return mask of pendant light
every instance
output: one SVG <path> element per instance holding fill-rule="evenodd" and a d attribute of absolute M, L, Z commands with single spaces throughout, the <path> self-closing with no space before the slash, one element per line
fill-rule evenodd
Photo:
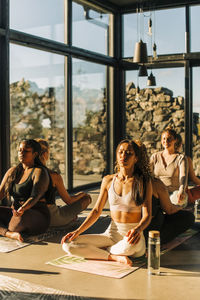
<path fill-rule="evenodd" d="M 156 86 L 156 79 L 152 72 L 152 68 L 151 71 L 151 72 L 147 79 L 147 86 Z M 151 56 L 151 63 L 152 65 L 153 56 L 155 59 L 155 54 L 157 57 L 156 50 L 156 46 L 155 42 L 152 48 L 152 34 L 150 35 L 151 37 L 151 53 L 152 51 Z M 151 22 L 148 23 L 151 25 L 152 28 L 152 21 L 150 17 Z M 155 23 L 154 25 L 154 36 L 155 34 Z M 154 20 L 155 22 L 155 17 Z"/>
<path fill-rule="evenodd" d="M 140 41 L 136 43 L 135 48 L 134 54 L 134 58 L 133 62 L 138 63 L 146 63 L 148 60 L 147 51 L 147 47 L 146 43 L 143 42 L 142 39 Z"/>
<path fill-rule="evenodd" d="M 140 7 L 140 15 L 138 16 L 138 8 L 137 11 L 137 36 L 139 36 L 139 31 L 140 33 L 140 38 L 138 38 L 139 40 L 140 41 L 135 44 L 135 46 L 133 62 L 138 63 L 146 63 L 148 61 L 147 48 L 147 44 L 144 42 L 143 41 L 141 37 L 141 18 L 142 10 Z M 138 18 L 139 16 L 140 22 L 138 22 Z M 138 23 L 140 24 L 140 30 L 138 24 Z"/>
<path fill-rule="evenodd" d="M 137 72 L 137 86 L 135 92 L 136 92 L 135 99 L 136 101 L 140 101 L 140 92 L 139 81 L 139 77 Z"/>
<path fill-rule="evenodd" d="M 152 70 L 150 74 L 148 77 L 147 82 L 147 86 L 156 86 L 156 79 L 152 72 Z"/>
<path fill-rule="evenodd" d="M 146 66 L 142 64 L 142 65 L 139 66 L 138 76 L 141 77 L 143 77 L 148 76 L 147 67 Z"/>
<path fill-rule="evenodd" d="M 158 57 L 157 54 L 157 47 L 155 42 L 154 41 L 153 48 L 153 57 L 155 61 Z"/>

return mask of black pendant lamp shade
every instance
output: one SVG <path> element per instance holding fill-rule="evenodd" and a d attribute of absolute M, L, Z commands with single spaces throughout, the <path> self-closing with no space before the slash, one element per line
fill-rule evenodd
<path fill-rule="evenodd" d="M 156 86 L 156 81 L 155 77 L 152 72 L 151 72 L 149 76 L 148 77 L 147 82 L 147 86 Z"/>
<path fill-rule="evenodd" d="M 143 77 L 148 76 L 147 67 L 145 65 L 141 65 L 139 68 L 138 75 L 139 77 Z"/>
<path fill-rule="evenodd" d="M 141 39 L 140 41 L 136 43 L 135 48 L 134 57 L 133 62 L 138 63 L 143 63 L 147 62 L 148 58 L 147 53 L 147 47 L 146 43 L 144 43 Z"/>

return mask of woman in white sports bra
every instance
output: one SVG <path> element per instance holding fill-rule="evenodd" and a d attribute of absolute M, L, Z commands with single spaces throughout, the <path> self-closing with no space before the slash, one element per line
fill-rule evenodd
<path fill-rule="evenodd" d="M 147 160 L 143 155 L 142 147 L 139 147 L 134 141 L 124 140 L 118 144 L 116 151 L 116 173 L 104 177 L 102 182 L 99 196 L 94 207 L 84 222 L 74 231 L 67 234 L 63 237 L 61 242 L 64 251 L 71 255 L 80 256 L 89 259 L 97 259 L 102 260 L 117 261 L 132 266 L 132 260 L 128 257 L 138 257 L 144 255 L 146 250 L 145 241 L 143 234 L 143 230 L 147 227 L 151 219 L 151 208 L 152 188 L 150 176 L 150 172 Z M 109 201 L 112 221 L 106 231 L 102 234 L 91 234 L 79 235 L 94 224 L 100 216 L 107 200 Z"/>

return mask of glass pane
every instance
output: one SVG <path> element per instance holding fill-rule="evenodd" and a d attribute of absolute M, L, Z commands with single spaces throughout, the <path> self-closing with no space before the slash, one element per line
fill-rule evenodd
<path fill-rule="evenodd" d="M 193 6 L 189 9 L 191 9 L 191 28 L 191 51 L 194 52 L 200 51 L 200 41 L 198 37 L 199 37 L 199 32 L 198 32 L 200 24 L 199 13 L 200 15 L 200 6 Z"/>
<path fill-rule="evenodd" d="M 155 75 L 157 83 L 157 87 L 147 87 L 146 82 L 147 78 L 140 80 L 139 85 L 141 90 L 138 94 L 136 90 L 137 84 L 137 71 L 127 71 L 126 76 L 126 134 L 128 138 L 135 139 L 139 139 L 144 142 L 147 148 L 149 155 L 156 151 L 161 150 L 161 144 L 160 139 L 162 131 L 168 126 L 175 128 L 176 132 L 181 134 L 184 142 L 184 120 L 185 116 L 184 107 L 184 68 L 174 68 L 170 69 L 161 69 L 153 70 L 153 74 Z"/>
<path fill-rule="evenodd" d="M 137 41 L 138 43 L 139 34 L 137 31 L 137 23 L 138 18 L 137 14 L 127 14 L 123 16 L 124 24 L 124 50 L 123 56 L 126 57 L 133 57 L 134 53 L 134 48 Z"/>
<path fill-rule="evenodd" d="M 91 9 L 87 9 L 77 3 L 73 2 L 73 12 L 72 19 L 73 23 L 72 28 L 72 42 L 73 46 L 75 46 L 103 54 L 108 54 L 109 28 L 109 15 L 101 12 L 102 11 L 95 11 Z"/>
<path fill-rule="evenodd" d="M 11 145 L 11 159 L 12 165 L 18 162 L 16 149 L 20 140 L 30 138 L 44 138 L 49 142 L 50 148 L 50 160 L 48 166 L 54 170 L 56 170 L 65 176 L 65 161 L 64 138 L 64 57 L 58 55 L 37 50 L 10 44 L 10 121 L 11 129 L 10 133 Z"/>
<path fill-rule="evenodd" d="M 175 9 L 171 9 L 158 11 L 155 12 L 155 20 L 156 24 L 155 33 L 155 41 L 157 45 L 157 50 L 158 54 L 181 53 L 185 52 L 185 8 L 179 8 Z"/>
<path fill-rule="evenodd" d="M 200 71 L 200 67 L 195 67 L 197 68 L 193 68 L 193 165 L 196 175 L 200 176 L 200 154 L 199 156 L 200 150 L 200 110 L 199 91 L 199 85 Z"/>
<path fill-rule="evenodd" d="M 101 181 L 102 175 L 105 171 L 106 163 L 106 125 L 107 113 L 106 108 L 107 104 L 106 93 L 106 67 L 104 66 L 80 60 L 73 59 L 73 170 L 74 174 L 73 179 L 74 180 L 73 185 L 77 186 L 88 183 Z"/>
<path fill-rule="evenodd" d="M 64 1 L 62 0 L 27 0 L 10 0 L 10 27 L 13 29 L 34 35 L 53 40 L 61 42 L 64 42 Z"/>
<path fill-rule="evenodd" d="M 148 55 L 152 55 L 152 44 L 155 42 L 157 46 L 157 54 L 181 53 L 185 52 L 185 8 L 179 8 L 177 9 L 171 9 L 163 10 L 152 12 L 147 12 L 136 14 L 130 14 L 124 15 L 124 57 L 133 57 L 134 53 L 135 43 L 139 41 L 140 38 L 147 43 L 147 47 Z M 152 39 L 148 32 L 148 22 L 151 17 L 152 23 Z"/>

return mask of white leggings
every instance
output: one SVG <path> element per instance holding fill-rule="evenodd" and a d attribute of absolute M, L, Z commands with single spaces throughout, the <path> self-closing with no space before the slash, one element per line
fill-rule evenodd
<path fill-rule="evenodd" d="M 146 247 L 145 245 L 145 241 L 143 233 L 141 233 L 140 239 L 138 243 L 133 245 L 128 243 L 127 240 L 126 234 L 129 230 L 134 228 L 138 223 L 119 223 L 112 221 L 107 230 L 102 234 L 87 234 L 78 236 L 74 241 L 70 242 L 65 242 L 62 247 L 65 252 L 69 255 L 82 257 L 90 259 L 108 260 L 109 254 L 121 255 L 128 256 L 138 257 L 144 255 Z"/>

